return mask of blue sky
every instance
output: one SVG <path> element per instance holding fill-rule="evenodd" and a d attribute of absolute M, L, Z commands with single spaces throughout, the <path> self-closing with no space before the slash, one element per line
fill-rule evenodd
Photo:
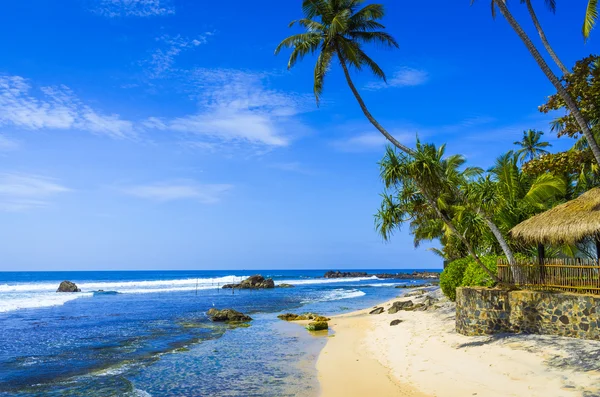
<path fill-rule="evenodd" d="M 386 143 L 363 117 L 337 66 L 330 71 L 320 109 L 312 96 L 312 57 L 287 72 L 287 53 L 275 57 L 272 52 L 280 40 L 295 32 L 286 25 L 301 16 L 301 0 L 228 1 L 170 0 L 64 0 L 59 2 L 25 0 L 4 2 L 0 20 L 0 234 L 0 270 L 334 268 L 441 268 L 441 261 L 424 247 L 415 250 L 406 230 L 385 245 L 374 231 L 373 215 L 379 204 L 380 184 L 377 165 Z M 388 75 L 388 86 L 365 74 L 353 76 L 373 114 L 404 143 L 413 144 L 417 132 L 422 140 L 448 144 L 448 152 L 464 154 L 472 165 L 489 166 L 495 157 L 512 146 L 526 128 L 544 129 L 556 150 L 570 146 L 568 139 L 557 141 L 549 131 L 549 117 L 536 110 L 554 91 L 503 18 L 491 19 L 489 1 L 435 1 L 381 0 L 388 9 L 384 23 L 400 44 L 400 50 L 368 49 Z M 585 45 L 579 32 L 585 0 L 559 2 L 556 16 L 549 13 L 538 0 L 538 13 L 552 44 L 567 66 L 597 50 L 597 34 Z M 513 0 L 509 6 L 531 33 L 525 7 Z"/>

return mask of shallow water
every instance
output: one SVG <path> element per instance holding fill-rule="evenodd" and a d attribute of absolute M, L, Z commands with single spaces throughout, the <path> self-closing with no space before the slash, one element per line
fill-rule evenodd
<path fill-rule="evenodd" d="M 277 320 L 277 314 L 287 311 L 333 314 L 356 310 L 396 296 L 401 291 L 393 287 L 408 281 L 370 278 L 335 280 L 320 279 L 324 271 L 261 271 L 263 275 L 273 277 L 277 283 L 292 283 L 296 288 L 253 291 L 235 291 L 219 289 L 220 285 L 241 279 L 256 272 L 227 271 L 199 272 L 84 272 L 62 273 L 0 273 L 0 396 L 53 395 L 60 396 L 310 396 L 318 394 L 314 365 L 316 357 L 327 338 L 312 336 L 301 327 Z M 205 313 L 211 307 L 236 309 L 252 316 L 254 320 L 248 328 L 237 328 L 210 322 Z M 84 292 L 75 294 L 58 294 L 54 291 L 63 279 L 74 281 Z M 115 294 L 93 294 L 98 289 L 119 292 Z"/>

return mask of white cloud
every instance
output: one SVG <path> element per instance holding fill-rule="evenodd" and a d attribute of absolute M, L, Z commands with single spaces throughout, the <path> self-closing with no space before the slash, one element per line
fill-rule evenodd
<path fill-rule="evenodd" d="M 164 35 L 156 39 L 163 47 L 155 50 L 151 57 L 152 58 L 146 62 L 149 64 L 149 73 L 151 78 L 159 78 L 167 72 L 172 70 L 176 58 L 183 50 L 192 49 L 206 43 L 208 38 L 214 34 L 211 32 L 207 32 L 192 39 L 178 35 L 174 36 Z"/>
<path fill-rule="evenodd" d="M 19 76 L 0 76 L 0 125 L 11 126 L 34 130 L 43 129 L 77 129 L 120 139 L 134 136 L 133 124 L 129 121 L 121 119 L 119 115 L 102 115 L 89 106 L 82 103 L 67 86 L 49 87 L 41 87 L 37 96 L 32 95 L 32 88 L 27 80 Z"/>
<path fill-rule="evenodd" d="M 232 189 L 234 186 L 227 184 L 202 184 L 192 180 L 184 180 L 186 179 L 158 183 L 133 186 L 123 189 L 123 193 L 136 197 L 163 202 L 182 200 L 192 200 L 207 204 L 212 204 L 220 201 L 224 193 Z"/>
<path fill-rule="evenodd" d="M 148 128 L 174 131 L 194 136 L 211 145 L 233 145 L 244 143 L 263 147 L 281 147 L 289 145 L 291 138 L 308 132 L 309 128 L 299 119 L 299 115 L 312 109 L 310 105 L 310 97 L 268 89 L 266 82 L 268 75 L 263 73 L 253 73 L 236 70 L 212 69 L 198 69 L 193 71 L 189 77 L 190 96 L 198 100 L 199 109 L 196 113 L 170 119 L 149 118 L 144 124 Z M 187 139 L 186 141 L 198 141 L 198 139 Z"/>
<path fill-rule="evenodd" d="M 381 151 L 388 144 L 390 144 L 384 136 L 376 131 L 374 132 L 368 132 L 356 134 L 344 139 L 340 139 L 332 142 L 333 145 L 337 150 L 345 152 L 358 152 Z M 411 144 L 415 139 L 415 134 L 411 134 L 403 131 L 395 130 L 390 130 L 391 134 L 402 143 Z"/>
<path fill-rule="evenodd" d="M 7 136 L 0 135 L 0 152 L 3 151 L 9 151 L 17 149 L 20 145 L 19 142 L 16 141 L 12 139 L 5 137 Z"/>
<path fill-rule="evenodd" d="M 366 85 L 364 89 L 371 90 L 376 90 L 394 87 L 407 87 L 423 85 L 428 81 L 429 77 L 428 73 L 426 71 L 412 68 L 403 68 L 395 72 L 392 77 L 388 79 L 387 84 L 384 81 L 372 82 Z"/>
<path fill-rule="evenodd" d="M 38 175 L 15 173 L 0 173 L 0 210 L 5 211 L 22 211 L 31 209 L 47 207 L 50 203 L 50 199 L 58 194 L 70 191 L 71 190 L 59 184 L 56 180 Z"/>
<path fill-rule="evenodd" d="M 92 0 L 96 3 L 92 10 L 101 15 L 112 18 L 119 17 L 127 17 L 131 16 L 138 17 L 148 17 L 174 14 L 175 12 L 174 8 L 170 5 L 170 1 L 160 0 Z"/>

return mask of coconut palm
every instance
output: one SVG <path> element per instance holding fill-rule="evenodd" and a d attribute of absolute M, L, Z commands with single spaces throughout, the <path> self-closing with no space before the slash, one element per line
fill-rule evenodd
<path fill-rule="evenodd" d="M 384 31 L 385 26 L 378 22 L 385 14 L 383 4 L 370 4 L 363 7 L 364 0 L 304 0 L 302 4 L 304 18 L 290 23 L 290 27 L 297 24 L 304 28 L 306 32 L 291 36 L 282 41 L 275 50 L 276 55 L 284 48 L 293 48 L 288 63 L 288 69 L 292 68 L 301 59 L 308 54 L 318 54 L 314 71 L 314 85 L 313 90 L 318 105 L 323 91 L 324 81 L 332 62 L 336 57 L 343 70 L 347 82 L 367 119 L 395 146 L 406 153 L 411 153 L 411 149 L 403 145 L 390 134 L 371 114 L 351 78 L 349 68 L 352 67 L 359 71 L 366 67 L 377 77 L 386 82 L 386 75 L 379 65 L 364 52 L 363 45 L 368 44 L 380 44 L 388 47 L 399 48 L 396 40 L 389 34 Z"/>
<path fill-rule="evenodd" d="M 584 36 L 584 39 L 588 40 L 591 31 L 594 27 L 598 17 L 598 0 L 588 0 L 582 32 Z"/>
<path fill-rule="evenodd" d="M 591 150 L 598 164 L 600 164 L 600 147 L 595 139 L 593 134 L 587 121 L 579 109 L 575 100 L 566 90 L 556 75 L 552 71 L 533 43 L 530 38 L 525 32 L 509 10 L 505 0 L 492 0 L 492 9 L 498 8 L 511 27 L 517 34 L 533 57 L 540 68 L 555 88 L 557 92 L 565 102 L 567 108 L 576 120 L 583 134 L 587 140 Z M 471 0 L 472 5 L 476 0 Z"/>
<path fill-rule="evenodd" d="M 521 0 L 521 2 L 526 4 L 530 15 L 540 38 L 545 48 L 558 67 L 561 69 L 562 73 L 566 75 L 570 72 L 564 65 L 550 45 L 538 19 L 530 0 Z M 545 3 L 549 10 L 554 13 L 556 9 L 556 0 L 544 0 Z"/>
<path fill-rule="evenodd" d="M 513 143 L 521 148 L 516 152 L 521 162 L 530 161 L 541 156 L 550 153 L 544 149 L 552 146 L 549 142 L 541 141 L 541 139 L 544 134 L 542 131 L 538 131 L 531 129 L 523 132 L 523 137 L 521 141 L 516 141 Z"/>

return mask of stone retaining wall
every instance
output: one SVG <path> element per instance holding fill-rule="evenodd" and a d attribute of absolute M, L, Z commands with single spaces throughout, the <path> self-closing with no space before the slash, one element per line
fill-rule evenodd
<path fill-rule="evenodd" d="M 507 332 L 544 334 L 565 336 L 586 339 L 600 340 L 600 296 L 566 293 L 561 293 L 534 291 L 507 291 L 477 287 L 463 287 L 457 289 L 456 312 L 456 331 L 465 335 L 483 335 Z"/>

